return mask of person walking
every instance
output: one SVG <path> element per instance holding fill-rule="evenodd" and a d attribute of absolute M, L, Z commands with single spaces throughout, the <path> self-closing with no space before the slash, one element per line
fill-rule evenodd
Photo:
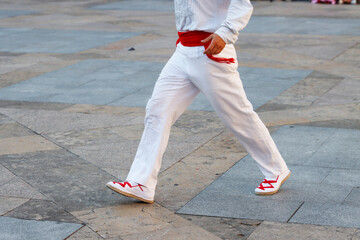
<path fill-rule="evenodd" d="M 236 137 L 256 162 L 265 178 L 255 190 L 255 194 L 264 195 L 275 194 L 291 174 L 276 146 L 269 132 L 255 111 L 247 98 L 237 69 L 238 65 L 235 48 L 233 44 L 237 41 L 239 32 L 246 26 L 250 19 L 253 9 L 249 0 L 175 0 L 175 9 L 176 25 L 179 37 L 176 50 L 161 72 L 155 86 L 151 97 L 146 106 L 145 127 L 133 162 L 125 182 L 110 181 L 105 185 L 117 193 L 149 203 L 153 203 L 158 174 L 161 166 L 162 157 L 168 142 L 171 127 L 193 101 L 200 91 L 205 95 L 224 124 Z"/>

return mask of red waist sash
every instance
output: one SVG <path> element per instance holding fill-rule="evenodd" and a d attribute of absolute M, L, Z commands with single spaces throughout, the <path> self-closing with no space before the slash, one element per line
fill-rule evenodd
<path fill-rule="evenodd" d="M 200 46 L 204 46 L 206 51 L 209 46 L 211 42 L 211 41 L 204 43 L 200 42 L 210 36 L 212 33 L 201 31 L 188 31 L 186 32 L 178 32 L 179 37 L 176 43 L 176 46 L 180 41 L 183 46 L 189 47 Z M 233 58 L 226 58 L 216 57 L 212 55 L 208 54 L 207 53 L 207 57 L 217 62 L 230 64 L 231 63 L 235 63 L 235 59 Z"/>

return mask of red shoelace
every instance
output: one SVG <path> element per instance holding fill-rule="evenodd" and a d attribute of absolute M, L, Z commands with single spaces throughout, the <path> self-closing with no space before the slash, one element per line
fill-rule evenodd
<path fill-rule="evenodd" d="M 273 183 L 277 183 L 279 176 L 278 176 L 276 180 L 270 180 L 264 179 L 262 183 L 260 183 L 260 186 L 258 188 L 262 190 L 265 190 L 267 188 L 273 188 L 275 187 L 271 184 Z M 263 186 L 263 184 L 267 184 L 270 186 Z"/>
<path fill-rule="evenodd" d="M 132 186 L 134 185 L 130 185 L 132 184 L 128 182 L 120 183 L 122 182 L 113 182 L 114 184 L 118 184 L 123 187 L 125 188 L 125 186 L 129 186 L 131 188 L 138 187 L 142 190 L 140 191 L 143 191 L 142 186 L 144 185 L 139 184 Z"/>

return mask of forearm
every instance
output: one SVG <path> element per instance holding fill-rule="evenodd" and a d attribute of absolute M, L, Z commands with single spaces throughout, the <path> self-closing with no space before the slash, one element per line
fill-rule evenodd
<path fill-rule="evenodd" d="M 231 44 L 236 42 L 239 33 L 248 23 L 253 12 L 253 8 L 249 0 L 231 0 L 227 16 L 225 20 L 220 27 L 215 33 L 219 35 L 227 44 Z"/>

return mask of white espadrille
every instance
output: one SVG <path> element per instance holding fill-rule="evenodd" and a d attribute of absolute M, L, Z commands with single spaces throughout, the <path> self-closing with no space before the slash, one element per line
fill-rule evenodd
<path fill-rule="evenodd" d="M 260 184 L 255 190 L 255 194 L 260 195 L 269 195 L 277 193 L 282 184 L 290 177 L 291 173 L 288 169 L 286 172 L 285 172 L 273 179 L 264 179 Z"/>
<path fill-rule="evenodd" d="M 107 187 L 116 192 L 125 196 L 134 198 L 147 203 L 153 203 L 154 201 L 154 197 L 155 191 L 152 190 L 143 185 L 135 183 L 129 182 L 119 182 L 111 181 L 106 184 Z"/>

